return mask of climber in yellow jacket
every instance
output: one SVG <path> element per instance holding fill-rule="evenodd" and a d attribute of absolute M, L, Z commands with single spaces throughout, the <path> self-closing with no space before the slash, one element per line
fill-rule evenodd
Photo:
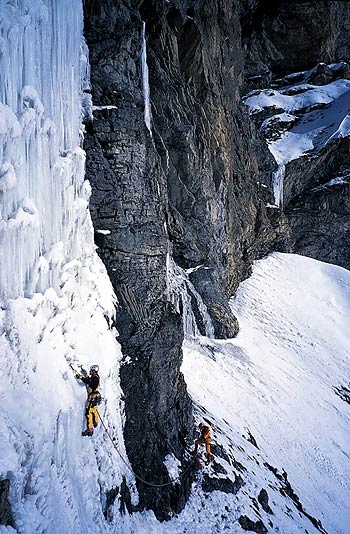
<path fill-rule="evenodd" d="M 98 365 L 94 365 L 90 367 L 90 373 L 89 375 L 85 369 L 81 367 L 81 373 L 75 372 L 75 378 L 82 380 L 86 384 L 87 392 L 87 397 L 85 414 L 86 420 L 86 429 L 82 433 L 83 436 L 93 436 L 94 428 L 97 426 L 99 418 L 97 406 L 101 401 L 101 396 L 99 392 L 100 377 L 98 373 L 99 369 Z"/>

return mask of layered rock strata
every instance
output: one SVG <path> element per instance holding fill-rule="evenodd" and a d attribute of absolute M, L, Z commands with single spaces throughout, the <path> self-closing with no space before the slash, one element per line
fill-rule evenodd
<path fill-rule="evenodd" d="M 266 177 L 274 167 L 262 135 L 255 128 L 241 102 L 242 91 L 258 87 L 280 75 L 312 66 L 321 55 L 328 61 L 347 51 L 347 30 L 342 21 L 346 6 L 335 9 L 325 2 L 312 23 L 319 2 L 296 2 L 294 12 L 287 2 L 237 1 L 182 0 L 160 1 L 104 0 L 98 3 L 85 0 L 85 34 L 90 52 L 92 92 L 94 120 L 86 125 L 87 176 L 92 184 L 91 208 L 99 254 L 105 263 L 118 297 L 116 324 L 125 359 L 121 374 L 122 386 L 125 393 L 125 438 L 128 455 L 135 471 L 150 481 L 163 482 L 169 479 L 163 460 L 171 453 L 180 460 L 185 471 L 185 445 L 192 439 L 193 423 L 191 403 L 180 371 L 183 334 L 181 319 L 167 300 L 167 255 L 171 255 L 179 267 L 191 272 L 190 279 L 206 305 L 217 337 L 231 337 L 237 333 L 238 325 L 227 304 L 227 297 L 233 294 L 240 282 L 249 275 L 253 260 L 273 250 L 290 250 L 290 227 L 293 231 L 294 244 L 298 243 L 298 223 L 279 209 L 271 208 L 272 188 Z M 182 508 L 190 491 L 191 473 L 189 469 L 180 486 L 159 489 L 139 483 L 140 508 L 152 508 L 161 520 Z M 328 14 L 332 20 L 322 40 L 316 37 L 316 22 Z M 300 30 L 301 20 L 303 29 L 309 20 L 310 33 Z"/>

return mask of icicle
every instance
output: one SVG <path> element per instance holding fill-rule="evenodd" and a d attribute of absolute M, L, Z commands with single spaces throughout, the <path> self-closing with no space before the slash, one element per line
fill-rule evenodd
<path fill-rule="evenodd" d="M 192 308 L 192 295 L 195 299 L 205 327 L 205 335 L 208 337 L 214 337 L 214 329 L 209 315 L 207 309 L 200 296 L 189 279 L 187 273 L 176 264 L 169 252 L 167 255 L 167 300 L 172 303 L 176 310 L 180 313 L 180 305 L 182 308 L 183 322 L 185 337 L 196 337 L 200 334 Z"/>
<path fill-rule="evenodd" d="M 280 208 L 283 209 L 283 186 L 285 171 L 285 165 L 281 164 L 282 165 L 279 165 L 277 169 L 272 175 L 272 182 L 274 194 L 275 205 Z"/>
<path fill-rule="evenodd" d="M 144 98 L 144 118 L 145 124 L 149 131 L 152 136 L 151 123 L 151 117 L 150 98 L 149 75 L 148 67 L 147 62 L 146 41 L 145 34 L 145 22 L 142 22 L 142 79 L 142 83 Z"/>
<path fill-rule="evenodd" d="M 81 120 L 81 70 L 83 74 L 82 90 L 87 88 L 89 72 L 86 53 L 81 54 L 81 46 L 83 22 L 81 0 L 43 0 L 39 2 L 2 2 L 0 18 L 0 248 L 0 294 L 4 297 L 28 296 L 35 290 L 43 291 L 51 285 L 59 292 L 59 279 L 51 270 L 55 268 L 49 259 L 51 249 L 57 250 L 57 243 L 65 243 L 61 251 L 63 263 L 84 252 L 84 245 L 80 230 L 86 219 L 88 194 L 84 182 L 84 152 L 79 148 L 80 142 L 79 132 Z M 35 288 L 34 280 L 39 283 Z"/>

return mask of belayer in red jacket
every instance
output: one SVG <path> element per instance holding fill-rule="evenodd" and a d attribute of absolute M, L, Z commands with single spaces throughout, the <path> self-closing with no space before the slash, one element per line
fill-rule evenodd
<path fill-rule="evenodd" d="M 201 422 L 199 425 L 200 434 L 200 438 L 195 441 L 195 445 L 194 454 L 197 454 L 199 445 L 204 444 L 205 444 L 206 450 L 207 462 L 211 462 L 211 444 L 210 446 L 211 438 L 211 432 L 210 427 L 205 425 Z"/>

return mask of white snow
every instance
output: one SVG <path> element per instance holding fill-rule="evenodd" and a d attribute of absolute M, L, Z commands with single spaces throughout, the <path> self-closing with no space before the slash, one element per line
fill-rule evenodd
<path fill-rule="evenodd" d="M 111 234 L 110 230 L 97 229 L 96 232 L 101 234 L 104 235 L 109 235 Z"/>
<path fill-rule="evenodd" d="M 92 110 L 94 111 L 97 110 L 101 110 L 108 109 L 106 110 L 114 109 L 118 109 L 118 107 L 113 105 L 108 105 L 104 106 L 92 106 Z"/>
<path fill-rule="evenodd" d="M 291 130 L 284 133 L 283 136 L 275 141 L 268 143 L 269 148 L 279 166 L 283 166 L 290 161 L 298 158 L 309 151 L 313 149 L 313 141 L 306 135 L 302 135 L 295 133 Z"/>
<path fill-rule="evenodd" d="M 284 88 L 280 91 L 273 89 L 265 89 L 261 91 L 254 91 L 254 94 L 245 98 L 245 103 L 250 109 L 253 114 L 260 111 L 267 107 L 282 109 L 289 113 L 302 110 L 304 108 L 310 107 L 316 104 L 327 104 L 332 102 L 344 94 L 348 93 L 350 89 L 350 81 L 341 79 L 323 86 L 316 86 L 304 83 L 298 84 Z"/>
<path fill-rule="evenodd" d="M 277 162 L 277 168 L 272 177 L 272 182 L 275 194 L 275 204 L 282 207 L 283 193 L 283 178 L 281 181 L 281 169 L 289 162 L 302 156 L 319 150 L 332 140 L 350 135 L 350 81 L 341 79 L 323 86 L 316 86 L 305 83 L 299 83 L 285 87 L 281 90 L 267 89 L 253 92 L 245 98 L 244 102 L 252 114 L 260 112 L 265 108 L 275 109 L 276 113 L 264 121 L 261 127 L 263 131 L 268 131 L 269 125 L 278 122 L 280 132 L 267 140 L 268 147 Z M 341 65 L 333 65 L 333 70 L 339 69 Z M 309 73 L 303 73 L 306 78 Z"/>
<path fill-rule="evenodd" d="M 181 462 L 172 454 L 168 454 L 165 459 L 164 462 L 169 474 L 170 480 L 174 481 L 179 484 L 180 483 L 181 471 Z"/>
<path fill-rule="evenodd" d="M 16 529 L 1 524 L 0 533 L 44 534 L 98 533 L 192 533 L 243 532 L 237 521 L 242 514 L 258 520 L 256 498 L 263 487 L 268 493 L 273 516 L 258 508 L 262 519 L 271 531 L 289 534 L 317 531 L 308 518 L 297 510 L 290 498 L 281 493 L 281 483 L 266 463 L 282 473 L 284 468 L 307 513 L 319 518 L 330 534 L 347 534 L 349 522 L 350 450 L 349 438 L 350 408 L 332 389 L 348 383 L 349 369 L 350 273 L 346 270 L 294 255 L 274 254 L 254 264 L 253 275 L 241 285 L 231 304 L 240 321 L 241 331 L 236 339 L 221 341 L 213 339 L 210 319 L 186 272 L 178 267 L 169 254 L 167 264 L 167 298 L 184 311 L 185 340 L 183 370 L 195 407 L 197 421 L 204 419 L 213 427 L 213 447 L 220 445 L 228 456 L 215 458 L 223 472 L 215 474 L 210 466 L 197 475 L 187 507 L 168 523 L 158 523 L 152 512 L 120 515 L 120 497 L 106 510 L 107 493 L 120 488 L 124 476 L 134 505 L 139 500 L 123 441 L 123 397 L 119 382 L 120 349 L 112 323 L 116 301 L 104 268 L 96 254 L 88 205 L 90 186 L 84 180 L 84 154 L 80 147 L 81 90 L 89 90 L 88 52 L 82 38 L 82 8 L 80 0 L 2 1 L 0 13 L 0 355 L 0 480 L 10 480 L 9 500 Z M 69 366 L 99 364 L 103 402 L 98 409 L 112 439 L 100 423 L 91 439 L 80 436 L 84 425 L 85 387 L 75 379 Z M 217 491 L 207 495 L 199 485 L 206 473 L 215 478 L 242 477 L 244 485 L 236 495 Z M 319 95 L 309 86 L 302 104 L 308 99 L 332 102 L 348 95 L 349 82 L 330 85 Z M 206 326 L 207 337 L 199 337 L 190 300 L 195 299 Z M 345 135 L 349 124 L 344 113 L 324 136 Z M 164 461 L 171 477 L 181 476 L 180 464 L 170 453 Z M 298 133 L 316 144 L 320 132 L 311 134 L 305 121 Z M 146 49 L 144 41 L 143 70 L 146 113 L 147 101 Z M 292 101 L 281 94 L 280 101 L 291 109 Z M 85 111 L 90 113 L 92 103 L 85 96 Z M 248 440 L 255 436 L 259 450 Z M 321 128 L 325 115 L 316 124 Z"/>
<path fill-rule="evenodd" d="M 348 383 L 350 371 L 349 336 L 350 298 L 350 273 L 344 269 L 299 256 L 276 253 L 255 264 L 252 277 L 242 283 L 231 305 L 240 322 L 240 331 L 236 339 L 227 341 L 202 340 L 201 344 L 190 343 L 186 344 L 183 369 L 190 393 L 199 405 L 204 407 L 212 419 L 232 439 L 235 457 L 238 443 L 237 434 L 244 434 L 248 428 L 257 441 L 260 451 L 266 461 L 280 470 L 284 468 L 288 474 L 288 478 L 308 513 L 320 519 L 327 532 L 347 534 L 350 521 L 350 509 L 348 499 L 350 488 L 350 443 L 348 437 L 350 418 L 350 407 L 335 394 L 333 387 Z M 297 522 L 291 531 L 290 525 L 280 530 L 287 533 L 299 531 Z M 313 532 L 310 524 L 308 531 Z"/>
<path fill-rule="evenodd" d="M 293 88 L 297 91 L 304 89 L 302 93 L 286 95 L 282 92 L 265 90 L 258 95 L 246 99 L 245 104 L 249 106 L 253 113 L 267 106 L 282 108 L 288 113 L 277 114 L 263 123 L 264 129 L 270 121 L 278 119 L 279 123 L 288 122 L 287 118 L 306 110 L 296 124 L 287 131 L 281 133 L 281 137 L 276 140 L 269 140 L 269 148 L 278 164 L 285 164 L 314 149 L 318 150 L 335 138 L 348 136 L 350 132 L 350 123 L 349 119 L 350 109 L 350 80 L 338 80 L 330 84 L 322 86 L 310 86 L 306 89 L 302 83 L 283 90 L 293 93 Z M 312 110 L 313 105 L 322 103 L 327 105 L 325 107 Z"/>
<path fill-rule="evenodd" d="M 325 183 L 312 189 L 312 191 L 319 191 L 323 189 L 338 185 L 349 184 L 349 176 L 347 175 L 345 176 L 341 176 L 330 180 L 330 181 Z"/>

